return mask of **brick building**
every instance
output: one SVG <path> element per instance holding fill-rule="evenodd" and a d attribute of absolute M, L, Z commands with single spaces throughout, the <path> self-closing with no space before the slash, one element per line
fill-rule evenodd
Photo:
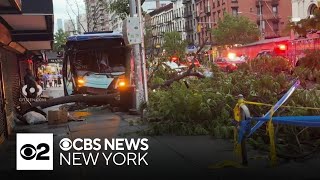
<path fill-rule="evenodd" d="M 36 66 L 43 61 L 43 53 L 39 50 L 51 49 L 53 40 L 53 5 L 52 0 L 23 0 L 19 1 L 15 0 L 2 0 L 0 3 L 0 80 L 0 145 L 8 135 L 12 134 L 15 125 L 14 118 L 16 113 L 15 108 L 20 105 L 21 90 L 23 85 L 24 85 L 23 78 L 25 74 L 25 69 L 28 68 L 32 69 L 35 74 L 36 72 Z"/>
<path fill-rule="evenodd" d="M 253 22 L 257 24 L 260 28 L 261 23 L 262 35 L 263 38 L 273 38 L 283 36 L 288 34 L 284 31 L 289 21 L 289 19 L 292 15 L 292 9 L 291 0 L 244 0 L 196 0 L 197 18 L 199 27 L 198 32 L 199 39 L 200 45 L 208 37 L 210 42 L 213 42 L 211 35 L 212 28 L 215 28 L 219 19 L 223 18 L 224 14 L 226 13 L 234 15 L 245 16 L 249 18 Z"/>

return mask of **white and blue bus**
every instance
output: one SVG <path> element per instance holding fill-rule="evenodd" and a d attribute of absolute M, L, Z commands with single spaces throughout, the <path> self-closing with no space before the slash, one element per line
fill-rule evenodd
<path fill-rule="evenodd" d="M 117 93 L 121 94 L 130 93 L 131 81 L 131 66 L 130 61 L 131 55 L 131 51 L 126 45 L 122 34 L 113 32 L 94 32 L 92 33 L 87 33 L 68 37 L 65 48 L 63 71 L 64 78 L 64 91 L 66 96 L 78 94 L 103 95 Z"/>

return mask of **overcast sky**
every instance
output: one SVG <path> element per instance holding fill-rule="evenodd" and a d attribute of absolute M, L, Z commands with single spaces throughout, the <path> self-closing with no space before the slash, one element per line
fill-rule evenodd
<path fill-rule="evenodd" d="M 53 0 L 54 12 L 55 24 L 55 28 L 56 30 L 57 20 L 57 19 L 61 19 L 63 20 L 70 19 L 69 14 L 68 16 L 68 12 L 72 18 L 75 18 L 75 14 L 72 11 L 72 10 L 77 11 L 77 7 L 76 6 L 75 1 L 77 1 L 80 7 L 80 11 L 84 14 L 85 13 L 85 9 L 84 0 Z M 143 8 L 145 12 L 146 11 L 149 9 L 155 8 L 155 2 L 146 2 L 143 4 Z M 163 1 L 160 3 L 170 3 L 170 1 Z M 67 1 L 69 1 L 71 6 L 71 8 L 68 4 Z"/>

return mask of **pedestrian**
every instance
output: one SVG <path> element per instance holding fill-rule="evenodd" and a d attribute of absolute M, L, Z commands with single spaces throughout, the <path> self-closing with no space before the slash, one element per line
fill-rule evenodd
<path fill-rule="evenodd" d="M 58 74 L 58 86 L 61 87 L 62 81 L 62 75 L 60 74 Z"/>
<path fill-rule="evenodd" d="M 39 90 L 37 86 L 36 78 L 33 76 L 32 72 L 28 67 L 26 70 L 26 75 L 24 77 L 24 82 L 27 87 L 26 89 L 27 97 L 28 98 L 36 98 L 37 96 L 37 94 Z"/>
<path fill-rule="evenodd" d="M 53 76 L 54 83 L 54 87 L 57 87 L 58 85 L 58 76 L 59 75 L 55 74 Z"/>
<path fill-rule="evenodd" d="M 42 75 L 43 88 L 45 91 L 47 87 L 48 75 L 49 74 L 45 73 Z"/>
<path fill-rule="evenodd" d="M 50 88 L 53 87 L 53 75 L 49 73 L 48 74 L 48 83 Z"/>

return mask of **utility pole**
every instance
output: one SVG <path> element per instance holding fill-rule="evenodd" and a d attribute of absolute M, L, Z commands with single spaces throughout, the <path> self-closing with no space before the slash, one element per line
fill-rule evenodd
<path fill-rule="evenodd" d="M 262 0 L 259 0 L 260 13 L 259 14 L 260 22 L 260 26 L 261 40 L 264 39 L 263 30 L 263 24 L 262 9 Z"/>
<path fill-rule="evenodd" d="M 140 46 L 139 44 L 135 44 L 134 46 L 133 44 L 134 65 L 134 73 L 135 91 L 135 109 L 138 110 L 139 108 L 139 107 L 144 100 L 143 81 L 141 66 L 141 59 L 139 46 Z M 137 17 L 137 7 L 136 2 L 135 0 L 131 0 L 129 1 L 130 11 L 130 16 L 133 17 Z"/>
<path fill-rule="evenodd" d="M 142 13 L 141 0 L 137 0 L 138 15 L 139 17 L 140 22 L 141 40 L 141 51 L 142 67 L 143 83 L 144 95 L 144 99 L 147 104 L 148 100 L 148 91 L 147 82 L 146 65 L 145 51 L 144 36 L 144 28 L 145 30 L 143 23 L 144 25 L 143 21 L 144 21 Z"/>

